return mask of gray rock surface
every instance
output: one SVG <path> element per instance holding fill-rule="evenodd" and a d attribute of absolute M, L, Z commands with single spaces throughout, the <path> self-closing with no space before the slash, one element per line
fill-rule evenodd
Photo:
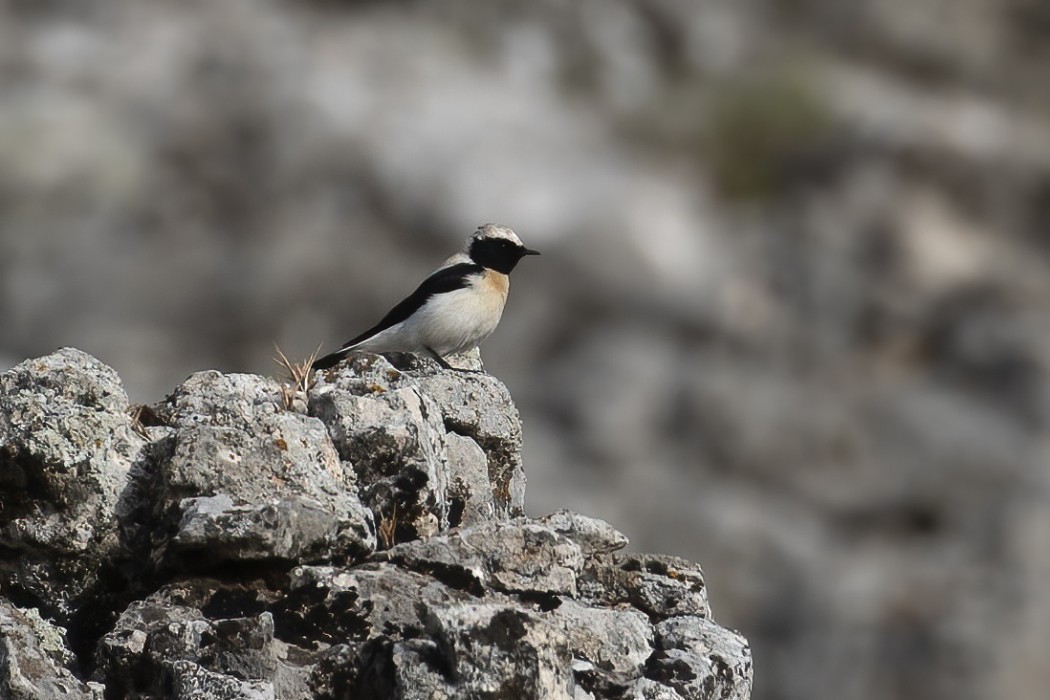
<path fill-rule="evenodd" d="M 520 419 L 505 386 L 489 375 L 476 372 L 447 372 L 428 360 L 393 353 L 391 361 L 377 355 L 356 356 L 348 364 L 325 373 L 323 381 L 311 392 L 308 411 L 326 424 L 342 459 L 352 464 L 361 485 L 362 497 L 376 515 L 383 546 L 436 534 L 457 525 L 522 513 L 525 481 L 520 455 L 522 443 Z M 466 369 L 481 367 L 477 351 L 451 360 Z"/>
<path fill-rule="evenodd" d="M 192 375 L 161 404 L 129 411 L 114 372 L 80 352 L 65 350 L 2 374 L 5 445 L 13 445 L 0 473 L 9 485 L 0 504 L 11 520 L 49 515 L 80 518 L 94 527 L 85 541 L 75 526 L 48 530 L 50 548 L 34 550 L 42 568 L 36 589 L 25 584 L 13 555 L 5 571 L 4 596 L 33 600 L 63 585 L 62 566 L 104 568 L 112 594 L 76 588 L 48 616 L 76 622 L 69 633 L 0 597 L 0 696 L 31 700 L 55 697 L 161 699 L 311 700 L 315 698 L 565 698 L 710 698 L 747 700 L 751 686 L 751 656 L 746 640 L 711 621 L 702 571 L 674 557 L 619 553 L 627 538 L 603 521 L 562 510 L 537 520 L 518 515 L 523 484 L 520 423 L 504 386 L 486 374 L 443 370 L 408 357 L 362 356 L 326 374 L 307 396 L 292 396 L 271 379 L 209 371 Z M 4 530 L 13 549 L 25 527 Z M 89 445 L 76 465 L 70 454 L 77 443 Z M 29 482 L 50 485 L 35 492 Z"/>
<path fill-rule="evenodd" d="M 56 698 L 82 699 L 87 700 L 102 699 L 101 687 L 92 687 L 78 679 L 67 667 L 76 663 L 64 640 L 64 630 L 42 619 L 36 609 L 23 610 L 0 598 L 0 698 L 7 700 L 52 700 Z"/>
<path fill-rule="evenodd" d="M 578 545 L 547 528 L 526 520 L 508 522 L 496 522 L 457 531 L 448 535 L 402 544 L 377 555 L 380 560 L 390 560 L 415 571 L 438 572 L 470 582 L 468 587 L 489 588 L 508 593 L 530 593 L 577 595 L 576 578 L 583 566 L 583 557 Z"/>
<path fill-rule="evenodd" d="M 0 371 L 72 341 L 116 367 L 131 397 L 154 402 L 198 367 L 270 373 L 273 338 L 293 357 L 335 345 L 376 321 L 481 222 L 494 218 L 511 225 L 544 256 L 516 270 L 505 320 L 485 346 L 486 364 L 510 386 L 525 421 L 529 514 L 567 508 L 610 519 L 640 548 L 704 562 L 720 615 L 744 630 L 767 679 L 755 693 L 764 700 L 1045 700 L 1050 682 L 1049 548 L 1050 428 L 1050 3 L 1044 0 L 659 0 L 339 2 L 8 0 L 0 9 Z"/>
<path fill-rule="evenodd" d="M 225 375 L 212 371 L 190 376 L 155 413 L 173 430 L 158 441 L 153 468 L 142 484 L 162 532 L 171 537 L 153 543 L 155 556 L 164 559 L 172 557 L 214 563 L 276 559 L 298 562 L 366 554 L 376 548 L 372 514 L 357 498 L 354 469 L 341 461 L 324 426 L 319 420 L 283 409 L 277 382 L 249 375 Z"/>
<path fill-rule="evenodd" d="M 626 537 L 607 523 L 603 521 L 566 510 L 562 510 L 542 517 L 538 520 L 544 525 L 577 543 L 585 556 L 590 557 L 599 554 L 607 554 L 627 547 L 628 541 Z"/>
<path fill-rule="evenodd" d="M 82 352 L 67 348 L 45 357 L 26 361 L 0 376 L 0 492 L 3 498 L 0 510 L 0 591 L 6 596 L 24 600 L 65 621 L 106 583 L 99 579 L 103 568 L 118 552 L 118 520 L 128 506 L 121 501 L 133 466 L 141 457 L 146 441 L 134 431 L 128 413 L 128 401 L 115 370 Z"/>

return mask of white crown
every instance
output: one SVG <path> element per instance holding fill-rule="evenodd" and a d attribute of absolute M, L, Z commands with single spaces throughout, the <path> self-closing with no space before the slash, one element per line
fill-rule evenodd
<path fill-rule="evenodd" d="M 508 227 L 501 225 L 489 223 L 479 227 L 477 231 L 471 236 L 471 240 L 475 240 L 485 238 L 499 238 L 508 240 L 519 246 L 523 246 L 522 242 L 514 231 Z"/>

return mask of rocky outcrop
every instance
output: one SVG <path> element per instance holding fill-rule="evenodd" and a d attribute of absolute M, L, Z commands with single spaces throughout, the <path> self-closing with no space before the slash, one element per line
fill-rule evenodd
<path fill-rule="evenodd" d="M 21 610 L 6 600 L 0 599 L 0 697 L 22 700 L 48 700 L 53 698 L 102 697 L 102 687 L 97 684 L 86 684 L 74 676 L 68 668 L 75 665 L 75 659 L 65 643 L 62 630 L 42 619 L 36 609 Z"/>
<path fill-rule="evenodd" d="M 0 591 L 0 695 L 13 698 L 697 698 L 746 699 L 750 696 L 751 664 L 747 641 L 712 621 L 702 571 L 695 565 L 672 557 L 623 553 L 625 537 L 603 521 L 564 511 L 537 519 L 524 516 L 520 421 L 505 386 L 482 371 L 451 372 L 408 356 L 363 356 L 323 376 L 307 396 L 291 394 L 273 379 L 208 371 L 192 375 L 159 406 L 130 408 L 116 372 L 81 352 L 69 349 L 21 364 L 0 377 Z"/>
<path fill-rule="evenodd" d="M 122 498 L 133 464 L 140 459 L 147 441 L 135 433 L 127 415 L 127 400 L 115 371 L 81 352 L 64 350 L 53 355 L 23 363 L 0 376 L 0 483 L 3 496 L 0 524 L 4 556 L 0 562 L 7 596 L 42 601 L 46 614 L 66 618 L 89 601 L 97 590 L 102 569 L 118 555 L 118 516 L 126 510 Z"/>

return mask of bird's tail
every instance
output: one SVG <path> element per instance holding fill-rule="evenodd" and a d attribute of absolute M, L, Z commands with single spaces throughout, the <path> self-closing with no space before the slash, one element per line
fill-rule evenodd
<path fill-rule="evenodd" d="M 314 361 L 311 366 L 311 371 L 329 369 L 337 364 L 346 357 L 349 352 L 349 348 L 343 348 Z"/>

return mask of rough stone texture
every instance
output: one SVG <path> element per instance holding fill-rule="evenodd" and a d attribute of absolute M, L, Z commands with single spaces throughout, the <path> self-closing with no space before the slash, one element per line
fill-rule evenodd
<path fill-rule="evenodd" d="M 569 650 L 566 638 L 548 627 L 539 614 L 523 610 L 513 605 L 479 602 L 444 607 L 426 613 L 426 630 L 433 640 L 438 664 L 404 663 L 395 650 L 395 669 L 407 671 L 395 674 L 398 694 L 420 700 L 434 696 L 433 689 L 448 698 L 463 697 L 464 690 L 472 696 L 547 698 L 570 698 L 572 687 Z"/>
<path fill-rule="evenodd" d="M 574 658 L 585 659 L 599 669 L 637 677 L 652 652 L 653 642 L 653 631 L 648 617 L 642 612 L 625 606 L 613 608 L 596 607 L 566 598 L 558 607 L 550 612 L 549 624 L 563 633 Z"/>
<path fill-rule="evenodd" d="M 585 556 L 590 557 L 601 554 L 607 554 L 624 548 L 628 543 L 627 538 L 606 522 L 566 510 L 562 510 L 539 518 L 539 522 L 577 543 Z"/>
<path fill-rule="evenodd" d="M 447 461 L 451 467 L 448 487 L 450 516 L 451 522 L 466 526 L 492 520 L 496 514 L 492 485 L 490 481 L 486 453 L 473 439 L 450 432 L 446 435 Z"/>
<path fill-rule="evenodd" d="M 391 354 L 390 360 L 374 355 L 357 355 L 348 362 L 324 374 L 324 379 L 310 395 L 309 412 L 326 423 L 342 459 L 352 464 L 360 482 L 362 497 L 376 515 L 382 546 L 433 535 L 448 528 L 521 513 L 524 495 L 524 473 L 521 467 L 521 428 L 518 414 L 505 387 L 496 379 L 477 371 L 481 361 L 476 351 L 450 359 L 468 372 L 444 371 L 431 361 L 404 354 Z"/>
<path fill-rule="evenodd" d="M 308 697 L 300 664 L 289 660 L 285 645 L 275 638 L 274 616 L 268 611 L 235 615 L 223 609 L 234 591 L 214 581 L 202 580 L 167 586 L 143 601 L 135 603 L 124 612 L 117 624 L 99 643 L 99 664 L 95 675 L 104 680 L 108 692 L 118 697 L 162 697 L 171 687 L 175 697 L 184 698 L 264 698 L 285 697 Z M 235 591 L 248 595 L 242 587 Z"/>
<path fill-rule="evenodd" d="M 0 6 L 0 371 L 76 337 L 119 370 L 130 395 L 155 400 L 201 366 L 273 372 L 271 340 L 301 358 L 324 340 L 326 350 L 374 322 L 489 215 L 511 224 L 542 255 L 516 269 L 505 319 L 484 348 L 487 363 L 511 388 L 525 422 L 530 514 L 567 508 L 606 517 L 645 551 L 665 551 L 704 563 L 720 615 L 746 631 L 766 680 L 755 691 L 764 700 L 1044 700 L 1050 683 L 1050 546 L 1050 400 L 1050 4 L 1045 0 L 662 0 L 359 2 L 186 2 L 10 0 Z"/>
<path fill-rule="evenodd" d="M 494 486 L 493 497 L 498 513 L 514 515 L 522 512 L 526 479 L 521 459 L 522 437 L 520 418 L 508 392 L 502 382 L 487 374 L 454 375 L 447 372 L 439 372 L 421 377 L 420 385 L 439 405 L 447 430 L 468 437 L 481 446 L 488 456 L 489 477 Z M 493 405 L 501 410 L 490 410 Z"/>
<path fill-rule="evenodd" d="M 371 395 L 357 396 L 341 391 L 320 391 L 311 402 L 311 412 L 330 426 L 341 457 L 352 464 L 362 483 L 362 495 L 373 511 L 380 514 L 381 523 L 396 522 L 396 539 L 411 539 L 433 535 L 449 527 L 448 487 L 444 465 L 446 452 L 443 427 L 436 405 L 416 387 L 405 386 L 388 390 L 382 389 Z"/>
<path fill-rule="evenodd" d="M 618 553 L 627 539 L 603 521 L 562 510 L 537 520 L 516 514 L 506 497 L 522 482 L 519 420 L 504 387 L 486 374 L 441 369 L 411 358 L 360 357 L 328 373 L 308 396 L 290 394 L 270 379 L 210 371 L 192 375 L 163 403 L 127 416 L 123 395 L 91 404 L 82 386 L 119 386 L 113 372 L 80 352 L 66 351 L 24 364 L 2 376 L 5 437 L 21 451 L 2 465 L 9 483 L 31 462 L 64 499 L 49 510 L 17 489 L 3 492 L 3 512 L 78 514 L 84 507 L 109 544 L 99 551 L 67 542 L 80 536 L 75 527 L 50 531 L 52 557 L 109 566 L 114 593 L 69 595 L 65 603 L 74 621 L 89 609 L 91 624 L 80 622 L 68 633 L 0 598 L 0 697 L 37 700 L 54 697 L 201 700 L 312 700 L 316 698 L 488 699 L 709 698 L 747 700 L 751 681 L 750 651 L 744 639 L 712 622 L 700 568 L 674 557 Z M 81 491 L 64 452 L 72 440 L 101 448 L 120 437 L 121 450 L 84 453 Z M 45 567 L 40 591 L 59 584 L 60 571 Z M 100 490 L 98 474 L 112 474 L 120 489 Z M 40 447 L 42 436 L 62 447 L 50 452 Z M 47 410 L 28 411 L 38 393 Z M 100 416 L 89 422 L 85 405 Z M 476 354 L 461 361 L 480 366 Z M 90 385 L 84 372 L 100 374 Z"/>
<path fill-rule="evenodd" d="M 445 536 L 402 544 L 376 556 L 381 559 L 393 561 L 412 570 L 456 577 L 479 589 L 490 588 L 505 592 L 529 592 L 547 594 L 576 594 L 576 577 L 583 565 L 583 557 L 578 545 L 547 528 L 523 519 L 506 523 L 498 522 L 460 530 Z"/>
<path fill-rule="evenodd" d="M 163 561 L 177 556 L 190 561 L 214 563 L 274 559 L 301 562 L 367 554 L 376 547 L 372 515 L 356 497 L 353 469 L 342 464 L 323 424 L 317 419 L 283 409 L 277 382 L 249 375 L 225 375 L 212 371 L 193 375 L 155 412 L 173 431 L 158 443 L 153 471 L 143 484 L 160 528 L 157 535 L 170 537 L 154 542 L 155 556 Z"/>
<path fill-rule="evenodd" d="M 627 603 L 654 617 L 666 617 L 678 615 L 709 615 L 709 607 L 703 573 L 697 565 L 673 556 L 640 554 L 631 553 L 600 558 L 589 562 L 581 576 L 581 596 L 610 605 Z"/>
<path fill-rule="evenodd" d="M 710 697 L 728 700 L 745 700 L 750 697 L 752 670 L 747 645 L 743 638 L 713 623 L 710 618 L 689 615 L 669 618 L 656 625 L 656 645 L 659 650 L 650 657 L 646 667 L 646 676 L 672 686 L 686 697 Z"/>
<path fill-rule="evenodd" d="M 98 593 L 101 573 L 118 549 L 118 516 L 126 507 L 122 500 L 132 466 L 138 460 L 146 441 L 134 432 L 128 414 L 128 401 L 115 370 L 82 352 L 67 348 L 43 358 L 28 360 L 0 376 L 0 594 L 68 620 L 86 596 Z"/>
<path fill-rule="evenodd" d="M 55 698 L 84 699 L 101 698 L 100 688 L 92 688 L 74 676 L 68 669 L 75 661 L 65 643 L 64 631 L 42 619 L 36 609 L 22 610 L 0 598 L 0 698 L 7 700 L 51 700 Z"/>

